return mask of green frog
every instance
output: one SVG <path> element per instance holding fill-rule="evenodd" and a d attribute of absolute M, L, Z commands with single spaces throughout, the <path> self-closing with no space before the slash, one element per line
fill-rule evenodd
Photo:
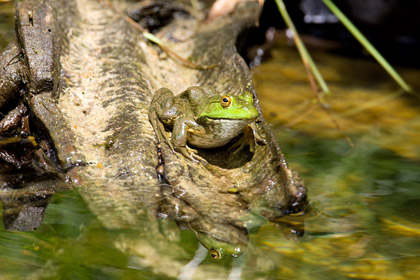
<path fill-rule="evenodd" d="M 203 246 L 207 249 L 209 253 L 211 258 L 219 260 L 225 255 L 229 255 L 236 258 L 242 255 L 246 250 L 248 246 L 248 240 L 244 241 L 245 240 L 239 240 L 234 244 L 229 240 L 219 240 L 205 233 L 195 232 L 198 239 Z"/>
<path fill-rule="evenodd" d="M 166 142 L 172 149 L 178 151 L 184 156 L 194 161 L 198 160 L 205 161 L 197 155 L 195 151 L 187 146 L 187 144 L 198 148 L 214 148 L 223 146 L 242 133 L 244 133 L 243 141 L 237 144 L 239 151 L 248 144 L 252 153 L 254 148 L 256 141 L 262 141 L 260 136 L 256 132 L 256 127 L 255 122 L 258 116 L 258 112 L 253 104 L 253 97 L 250 91 L 244 90 L 242 94 L 238 95 L 233 95 L 229 94 L 221 95 L 212 88 L 201 86 L 193 86 L 176 96 L 168 88 L 161 88 L 155 93 L 149 109 L 149 119 L 157 136 L 159 143 Z M 172 130 L 171 141 L 169 140 L 164 127 Z"/>

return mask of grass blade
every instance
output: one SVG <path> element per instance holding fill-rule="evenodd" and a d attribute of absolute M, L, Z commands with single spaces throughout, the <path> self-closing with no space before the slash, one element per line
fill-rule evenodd
<path fill-rule="evenodd" d="M 377 61 L 388 73 L 400 86 L 403 90 L 411 94 L 415 94 L 411 87 L 406 83 L 403 79 L 387 61 L 366 38 L 351 22 L 341 11 L 331 0 L 322 0 L 325 4 L 337 17 L 341 22 L 361 44 Z"/>
<path fill-rule="evenodd" d="M 276 3 L 281 14 L 287 26 L 293 33 L 293 38 L 295 42 L 297 48 L 302 58 L 304 65 L 308 65 L 318 84 L 322 90 L 324 94 L 330 93 L 329 89 L 327 85 L 315 64 L 306 48 L 303 43 L 285 7 L 283 0 L 276 0 Z M 311 76 L 310 79 L 311 81 Z"/>

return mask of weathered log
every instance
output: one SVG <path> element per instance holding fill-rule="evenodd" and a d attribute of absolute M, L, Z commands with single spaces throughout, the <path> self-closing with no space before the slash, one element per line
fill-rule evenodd
<path fill-rule="evenodd" d="M 88 0 L 67 1 L 25 0 L 17 4 L 17 30 L 20 46 L 25 56 L 26 76 L 28 80 L 26 100 L 35 119 L 45 128 L 55 148 L 57 159 L 69 183 L 77 187 L 91 209 L 109 229 L 129 228 L 138 230 L 146 245 L 152 241 L 155 250 L 161 247 L 162 238 L 156 216 L 173 218 L 180 226 L 194 230 L 207 248 L 207 238 L 233 248 L 229 253 L 237 257 L 245 250 L 248 241 L 247 232 L 256 216 L 268 219 L 302 211 L 306 203 L 306 190 L 296 173 L 290 170 L 271 131 L 263 118 L 249 70 L 235 48 L 236 37 L 243 30 L 254 25 L 259 11 L 258 4 L 250 2 L 238 5 L 235 12 L 204 24 L 200 13 L 190 14 L 191 8 L 179 2 L 173 11 L 182 13 L 154 29 L 157 36 L 175 52 L 199 65 L 212 67 L 191 68 L 165 55 L 160 48 L 143 37 L 141 32 L 124 17 L 102 1 Z M 210 150 L 200 149 L 199 154 L 207 160 L 208 164 L 193 162 L 174 152 L 166 145 L 162 145 L 161 150 L 165 165 L 158 173 L 166 179 L 159 181 L 156 169 L 158 165 L 157 140 L 147 115 L 154 91 L 165 86 L 177 94 L 192 85 L 211 86 L 221 93 L 239 94 L 245 87 L 252 92 L 260 115 L 257 129 L 267 144 L 257 145 L 253 154 L 245 149 L 235 154 L 224 147 Z M 155 5 L 155 1 L 143 1 L 138 4 L 120 1 L 117 10 L 140 11 L 146 6 Z"/>

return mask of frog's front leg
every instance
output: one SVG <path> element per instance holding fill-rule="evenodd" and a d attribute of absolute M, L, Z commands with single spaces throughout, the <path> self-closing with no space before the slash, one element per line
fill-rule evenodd
<path fill-rule="evenodd" d="M 188 117 L 181 117 L 176 120 L 172 132 L 171 141 L 174 148 L 178 151 L 184 156 L 194 161 L 200 160 L 198 161 L 206 162 L 206 160 L 197 155 L 192 149 L 188 148 L 187 143 L 188 137 L 188 133 L 192 133 L 198 135 L 205 133 L 205 129 L 200 125 L 192 118 Z"/>

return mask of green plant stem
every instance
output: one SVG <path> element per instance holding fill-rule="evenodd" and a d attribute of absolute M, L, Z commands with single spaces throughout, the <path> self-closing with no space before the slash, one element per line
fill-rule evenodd
<path fill-rule="evenodd" d="M 305 65 L 308 65 L 318 84 L 324 93 L 326 94 L 330 93 L 329 89 L 327 85 L 315 64 L 306 48 L 303 43 L 285 7 L 283 0 L 276 0 L 276 3 L 281 14 L 287 26 L 293 33 L 293 38 L 295 42 L 297 48 Z"/>
<path fill-rule="evenodd" d="M 341 22 L 361 44 L 377 61 L 388 73 L 401 87 L 405 91 L 409 93 L 414 94 L 412 89 L 395 70 L 386 60 L 376 49 L 366 38 L 351 22 L 341 11 L 331 0 L 322 0 L 325 4 L 337 17 Z"/>
<path fill-rule="evenodd" d="M 293 38 L 294 40 L 303 62 L 308 73 L 309 80 L 314 91 L 318 103 L 328 116 L 337 129 L 343 133 L 343 135 L 351 147 L 355 147 L 349 136 L 344 132 L 339 124 L 324 102 L 323 95 L 319 94 L 316 87 L 313 77 L 314 75 L 318 84 L 321 88 L 324 94 L 330 94 L 329 88 L 322 77 L 310 55 L 299 36 L 297 31 L 288 13 L 284 4 L 283 0 L 276 0 L 276 3 L 281 14 L 287 26 L 293 33 Z"/>

